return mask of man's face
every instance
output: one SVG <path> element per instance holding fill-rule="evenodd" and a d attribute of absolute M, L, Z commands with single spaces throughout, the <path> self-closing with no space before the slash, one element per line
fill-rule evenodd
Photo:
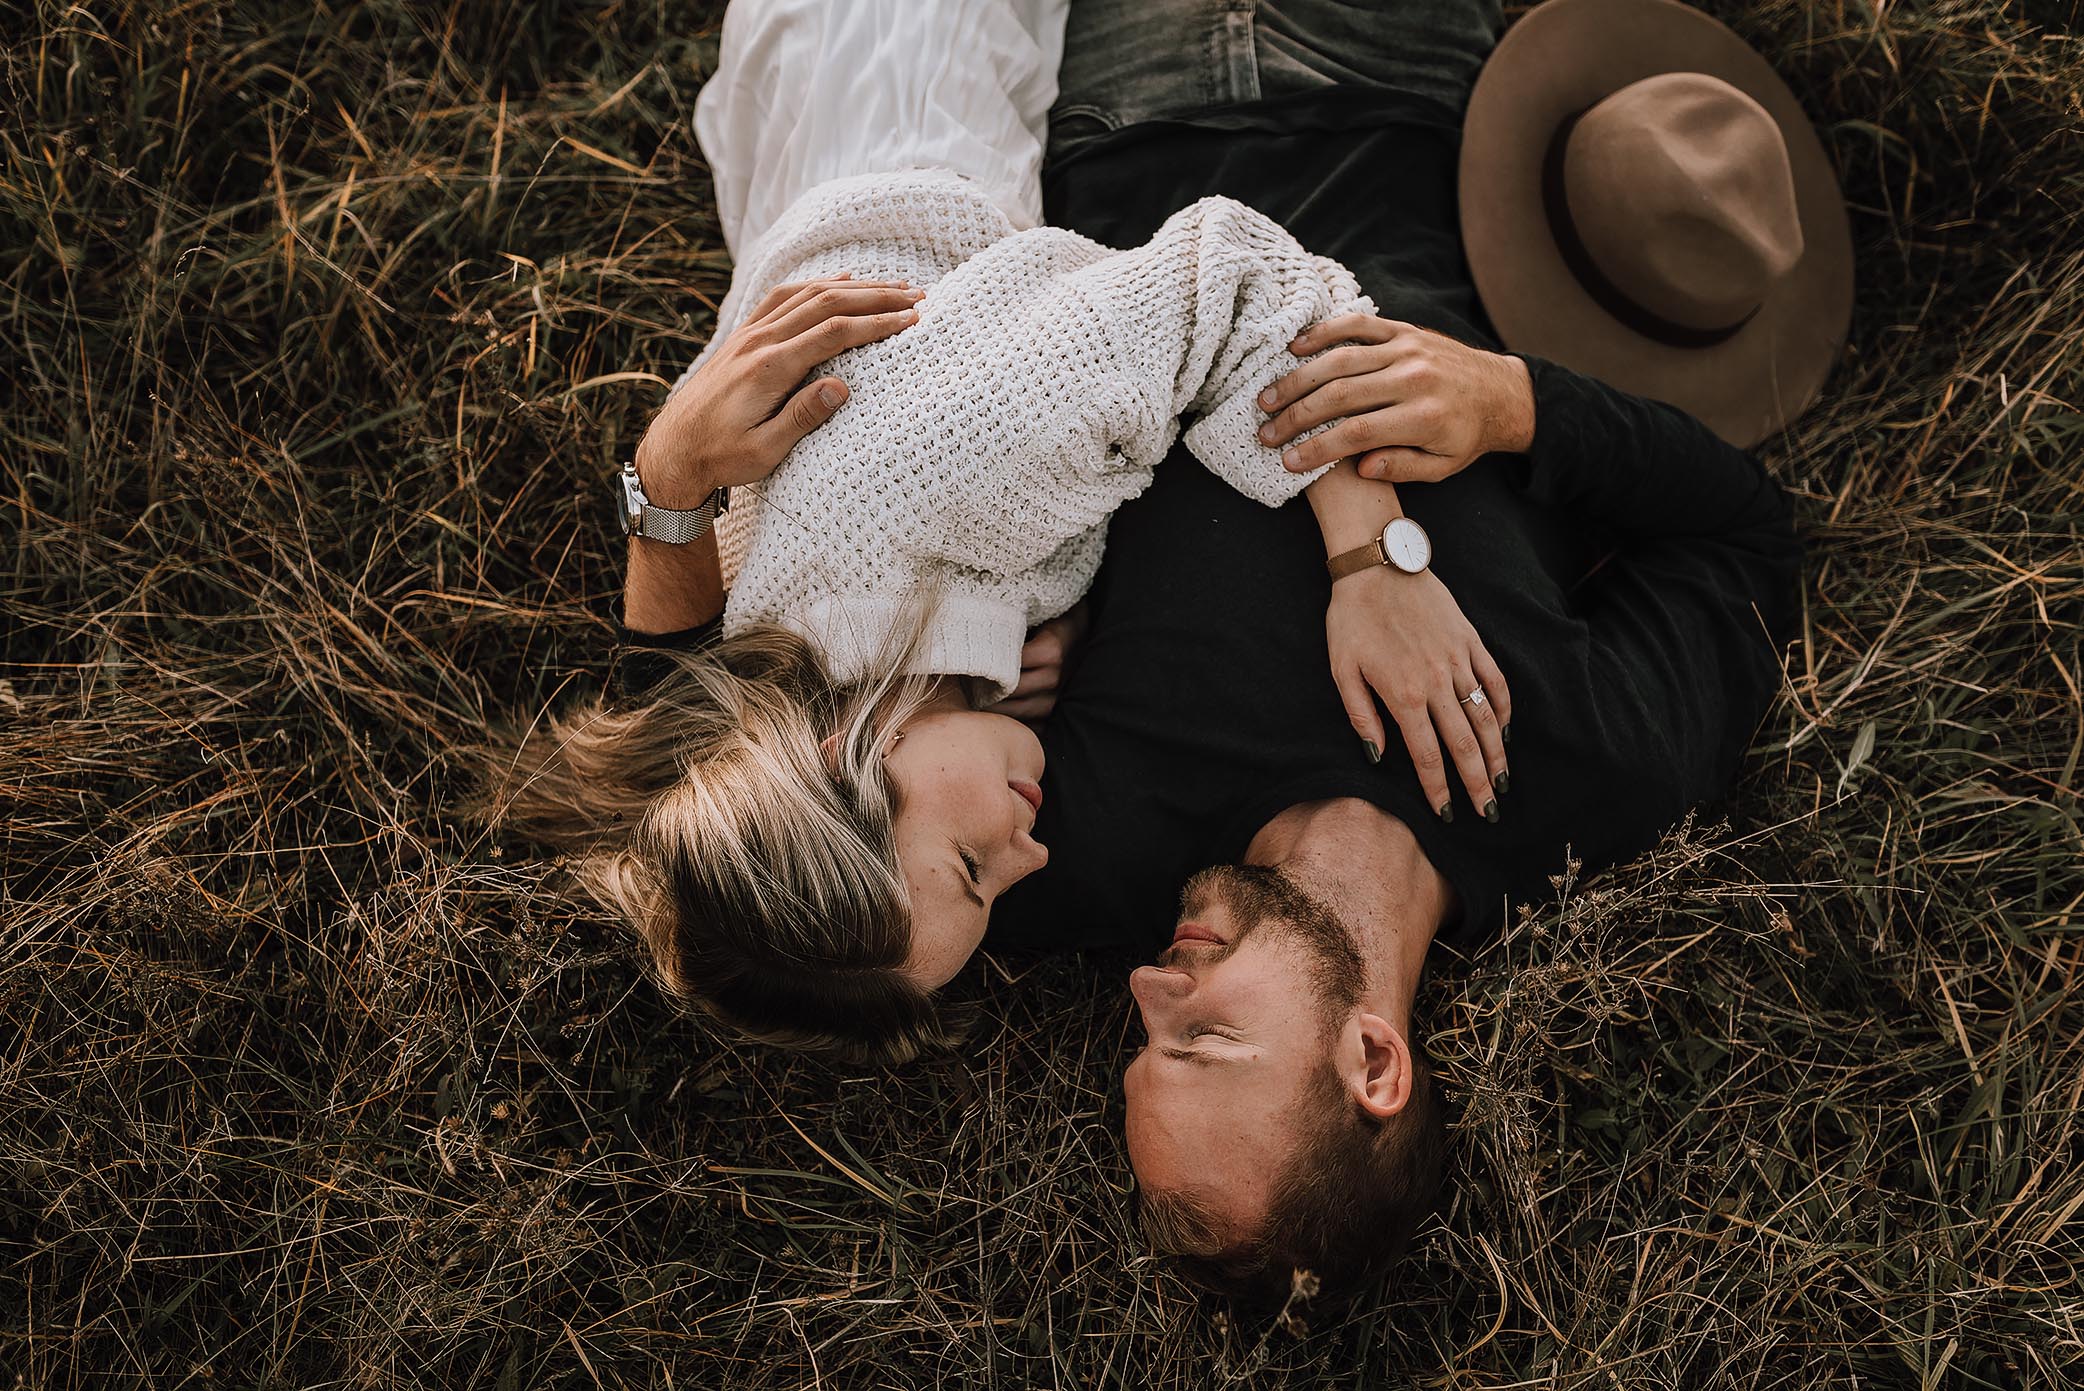
<path fill-rule="evenodd" d="M 1145 1192 L 1180 1192 L 1194 1198 L 1231 1234 L 1256 1230 L 1296 1137 L 1290 1118 L 1335 1029 L 1357 1001 L 1363 967 L 1347 932 L 1325 909 L 1276 871 L 1254 866 L 1222 866 L 1198 874 L 1187 886 L 1175 939 L 1154 965 L 1136 969 L 1129 981 L 1150 1041 L 1125 1071 L 1126 1137 L 1131 1163 Z"/>

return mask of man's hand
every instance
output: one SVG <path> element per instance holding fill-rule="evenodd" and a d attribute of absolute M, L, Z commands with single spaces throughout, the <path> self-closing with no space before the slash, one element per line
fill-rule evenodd
<path fill-rule="evenodd" d="M 1376 702 L 1378 696 L 1397 724 L 1430 806 L 1446 821 L 1453 817 L 1443 745 L 1477 812 L 1495 821 L 1495 798 L 1508 784 L 1502 731 L 1511 719 L 1511 698 L 1505 679 L 1448 590 L 1429 570 L 1415 575 L 1380 566 L 1335 581 L 1327 617 L 1327 633 L 1334 678 L 1354 730 L 1378 752 L 1387 744 Z M 1473 706 L 1465 698 L 1480 686 L 1486 702 Z"/>
<path fill-rule="evenodd" d="M 646 494 L 660 507 L 695 508 L 717 487 L 752 483 L 769 476 L 798 441 L 830 417 L 847 398 L 847 386 L 833 375 L 805 383 L 804 378 L 817 366 L 848 349 L 886 338 L 915 322 L 923 292 L 893 281 L 858 281 L 842 276 L 777 287 L 680 390 L 672 394 L 654 419 L 636 450 L 635 461 Z"/>
<path fill-rule="evenodd" d="M 1430 482 L 1448 477 L 1485 453 L 1523 451 L 1533 443 L 1534 410 L 1531 380 L 1523 360 L 1474 348 L 1439 333 L 1371 315 L 1351 314 L 1321 322 L 1304 331 L 1289 347 L 1300 358 L 1323 352 L 1262 392 L 1258 404 L 1273 416 L 1260 431 L 1261 442 L 1278 447 L 1315 425 L 1345 417 L 1340 424 L 1284 452 L 1284 464 L 1290 471 L 1305 472 L 1344 458 L 1354 458 L 1361 477 L 1376 480 Z"/>
<path fill-rule="evenodd" d="M 1052 712 L 1071 660 L 1089 625 L 1089 613 L 1083 600 L 1066 613 L 1037 627 L 1029 636 L 1020 654 L 1021 671 L 1018 683 L 1008 697 L 988 709 L 1016 718 L 1035 722 Z"/>

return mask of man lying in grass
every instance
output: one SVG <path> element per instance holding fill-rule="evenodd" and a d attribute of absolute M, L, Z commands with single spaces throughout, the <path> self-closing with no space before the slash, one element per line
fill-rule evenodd
<path fill-rule="evenodd" d="M 1849 235 L 1829 165 L 1788 92 L 1756 56 L 1713 21 L 1664 0 L 1551 0 L 1505 40 L 1470 96 L 1500 19 L 1488 0 L 1433 4 L 1259 6 L 1256 30 L 1199 33 L 1194 4 L 1102 4 L 1073 9 L 1047 185 L 1051 218 L 1107 242 L 1132 242 L 1181 202 L 1216 190 L 1250 203 L 1351 268 L 1385 314 L 1318 325 L 1294 343 L 1299 355 L 1342 343 L 1265 393 L 1271 443 L 1338 415 L 1344 423 L 1293 448 L 1294 460 L 1400 479 L 1402 507 L 1431 534 L 1431 560 L 1512 679 L 1511 771 L 1498 819 L 1445 814 L 1409 766 L 1353 758 L 1354 735 L 1376 736 L 1380 715 L 1350 681 L 1328 682 L 1317 612 L 1327 587 L 1409 585 L 1390 535 L 1358 571 L 1338 556 L 1394 516 L 1393 500 L 1318 532 L 1305 510 L 1245 508 L 1196 469 L 1168 469 L 1115 519 L 1080 662 L 1049 720 L 1051 865 L 1000 905 L 993 939 L 1057 943 L 1172 940 L 1130 983 L 1149 1038 L 1125 1071 L 1126 1139 L 1148 1233 L 1209 1284 L 1283 1292 L 1297 1266 L 1343 1281 L 1393 1254 L 1432 1204 L 1444 1135 L 1411 1007 L 1433 943 L 1478 944 L 1574 858 L 1593 868 L 1639 852 L 1694 805 L 1723 791 L 1774 691 L 1800 554 L 1782 492 L 1745 451 L 1818 389 L 1849 317 Z M 1512 343 L 1688 407 L 1720 426 L 1527 355 L 1527 374 L 1498 371 L 1489 317 Z M 1467 447 L 1439 445 L 1433 411 L 1457 420 Z M 1445 698 L 1482 703 L 1482 689 L 1462 683 Z"/>
<path fill-rule="evenodd" d="M 643 698 L 554 718 L 514 811 L 539 838 L 575 853 L 579 879 L 642 935 L 667 986 L 750 1037 L 867 1062 L 897 1062 L 946 1038 L 938 993 L 981 943 L 994 901 L 1047 859 L 1033 828 L 1043 800 L 1044 749 L 1017 715 L 1043 698 L 1021 660 L 1029 630 L 1070 611 L 1097 572 L 1110 516 L 1173 452 L 1268 509 L 1304 493 L 1326 521 L 1378 514 L 1395 486 L 1293 461 L 1262 434 L 1258 395 L 1291 363 L 1294 337 L 1329 316 L 1371 309 L 1350 273 L 1241 202 L 1193 199 L 1132 248 L 1117 250 L 1040 221 L 1043 144 L 1064 0 L 737 0 L 726 16 L 720 66 L 699 97 L 697 126 L 718 181 L 721 221 L 738 262 L 711 341 L 661 409 L 616 486 L 631 545 L 625 621 L 657 646 L 681 648 Z M 1334 664 L 1361 700 L 1386 699 L 1443 812 L 1451 805 L 1438 742 L 1448 739 L 1469 805 L 1493 815 L 1511 692 L 1488 652 L 1436 576 L 1399 586 L 1346 585 L 1328 594 Z M 705 635 L 720 556 L 708 527 L 730 487 L 736 572 L 718 633 Z M 1405 522 L 1399 558 L 1416 571 L 1424 535 Z M 1469 432 L 1455 420 L 1439 436 L 1461 448 Z M 1525 377 L 1520 363 L 1495 358 L 1486 370 Z M 859 72 L 866 49 L 899 55 Z M 1459 703 L 1453 683 L 1488 695 Z"/>
<path fill-rule="evenodd" d="M 1693 415 L 1534 356 L 1501 354 L 1465 264 L 1455 205 L 1461 113 L 1500 24 L 1494 4 L 1260 6 L 1254 24 L 1208 30 L 1203 5 L 1104 2 L 1074 10 L 1052 134 L 1051 220 L 1109 245 L 1136 245 L 1196 198 L 1224 193 L 1283 223 L 1308 248 L 1341 259 L 1384 313 L 1333 317 L 1292 340 L 1293 368 L 1263 390 L 1261 440 L 1298 472 L 1330 468 L 1304 506 L 1267 509 L 1181 457 L 1114 515 L 1078 663 L 1041 731 L 1053 792 L 1030 827 L 1050 863 L 994 888 L 990 941 L 1011 944 L 1173 943 L 1131 982 L 1151 1039 L 1125 1076 L 1129 1149 L 1153 1238 L 1214 1283 L 1285 1282 L 1293 1265 L 1345 1277 L 1396 1251 L 1431 1203 L 1445 1145 L 1411 1004 L 1431 943 L 1476 944 L 1573 857 L 1594 868 L 1636 852 L 1727 781 L 1778 681 L 1776 646 L 1799 557 L 1784 497 L 1752 458 Z M 1543 159 L 1506 120 L 1479 173 L 1520 170 L 1534 185 L 1492 194 L 1533 247 L 1502 241 L 1477 269 L 1520 341 L 1696 407 L 1746 444 L 1807 403 L 1844 321 L 1834 204 L 1819 209 L 1815 141 L 1743 61 L 1660 85 L 1665 49 L 1653 42 L 1620 69 L 1573 24 L 1551 51 L 1559 73 L 1545 130 L 1559 209 L 1541 213 Z M 666 585 L 640 538 L 632 541 L 631 613 L 670 596 L 675 629 L 695 630 L 724 600 L 713 548 L 687 547 Z M 1502 660 L 1503 674 L 1441 659 L 1401 617 L 1446 582 Z M 1727 32 L 1664 0 L 1554 0 L 1554 13 L 1624 7 L 1633 33 L 1679 25 L 1707 64 Z M 816 416 L 788 416 L 705 436 L 696 447 L 726 454 L 815 430 Z M 1451 778 L 1463 763 L 1489 769 L 1489 736 L 1512 743 L 1511 771 Z M 1373 656 L 1348 664 L 1345 624 L 1362 628 Z M 1551 240 L 1569 210 L 1579 214 L 1568 259 Z M 1412 757 L 1381 759 L 1394 720 Z"/>

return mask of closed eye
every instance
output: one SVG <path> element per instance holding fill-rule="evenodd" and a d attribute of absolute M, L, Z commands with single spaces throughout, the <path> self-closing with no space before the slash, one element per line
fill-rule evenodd
<path fill-rule="evenodd" d="M 959 856 L 972 885 L 981 888 L 980 871 L 979 862 L 971 852 L 966 850 L 959 850 Z"/>

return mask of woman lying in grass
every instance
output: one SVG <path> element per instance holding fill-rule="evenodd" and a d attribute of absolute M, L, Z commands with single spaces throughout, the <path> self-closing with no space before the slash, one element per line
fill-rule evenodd
<path fill-rule="evenodd" d="M 681 630 L 654 538 L 634 536 L 625 621 L 677 655 L 640 701 L 555 721 L 556 750 L 514 804 L 535 837 L 583 853 L 584 879 L 641 932 L 668 987 L 758 1038 L 861 1058 L 905 1057 L 940 1034 L 933 992 L 954 977 L 982 940 L 993 899 L 1047 860 L 1032 834 L 1045 766 L 1040 741 L 1013 713 L 1036 712 L 1034 681 L 1021 685 L 1027 635 L 1074 608 L 1095 576 L 1111 512 L 1144 489 L 1188 416 L 1187 445 L 1210 471 L 1270 508 L 1307 489 L 1322 519 L 1357 487 L 1376 501 L 1386 485 L 1305 464 L 1260 441 L 1260 392 L 1297 364 L 1289 345 L 1324 318 L 1370 308 L 1350 275 L 1242 204 L 1209 198 L 1174 215 L 1145 246 L 1118 252 L 1039 222 L 1037 172 L 1062 4 L 740 1 L 726 18 L 722 68 L 703 92 L 697 121 L 738 268 L 712 341 L 671 394 L 633 461 L 640 493 L 700 528 L 734 487 L 724 546 L 736 572 L 719 636 Z M 1496 732 L 1510 705 L 1502 675 L 1419 555 L 1390 611 L 1334 590 L 1332 659 L 1370 758 L 1384 739 L 1369 687 L 1389 701 L 1422 768 L 1439 763 L 1438 737 L 1472 750 L 1455 764 L 1479 808 L 1505 765 Z M 1463 706 L 1450 693 L 1481 685 L 1493 705 Z M 1432 767 L 1432 804 L 1447 806 L 1446 772 Z M 1494 445 L 1473 427 L 1458 446 L 1476 454 Z M 1181 557 L 1183 580 L 1221 556 Z"/>

